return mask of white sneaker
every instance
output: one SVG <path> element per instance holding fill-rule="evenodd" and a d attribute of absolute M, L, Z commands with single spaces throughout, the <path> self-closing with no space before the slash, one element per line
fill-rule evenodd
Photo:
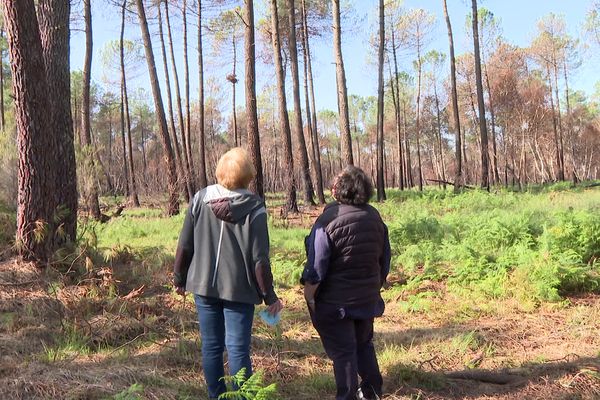
<path fill-rule="evenodd" d="M 370 397 L 370 398 L 365 397 L 363 393 L 361 388 L 359 388 L 356 394 L 356 399 L 359 400 L 380 400 L 379 396 L 376 394 L 374 394 L 374 397 Z"/>

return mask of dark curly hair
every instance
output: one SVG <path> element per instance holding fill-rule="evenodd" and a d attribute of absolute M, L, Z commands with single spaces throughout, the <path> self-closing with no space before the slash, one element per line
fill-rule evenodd
<path fill-rule="evenodd" d="M 335 198 L 338 202 L 343 204 L 360 205 L 368 203 L 373 194 L 373 187 L 371 179 L 367 176 L 363 170 L 357 167 L 351 166 L 347 166 L 342 172 L 335 177 L 332 188 Z"/>

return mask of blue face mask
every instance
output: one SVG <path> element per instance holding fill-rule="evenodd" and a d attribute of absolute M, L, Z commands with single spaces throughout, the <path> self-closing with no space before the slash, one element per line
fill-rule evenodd
<path fill-rule="evenodd" d="M 261 311 L 258 314 L 260 317 L 266 324 L 270 326 L 274 326 L 278 324 L 281 318 L 280 312 L 274 315 L 270 313 L 265 309 Z"/>

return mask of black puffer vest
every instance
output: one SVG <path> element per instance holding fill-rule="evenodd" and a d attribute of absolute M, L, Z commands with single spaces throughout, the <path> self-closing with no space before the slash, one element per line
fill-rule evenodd
<path fill-rule="evenodd" d="M 317 296 L 317 301 L 340 305 L 355 305 L 367 303 L 380 299 L 380 291 L 382 283 L 381 272 L 381 261 L 384 249 L 385 231 L 385 226 L 377 210 L 368 204 L 358 206 L 335 203 L 328 204 L 320 218 L 332 243 L 330 262 L 325 279 L 321 282 Z"/>

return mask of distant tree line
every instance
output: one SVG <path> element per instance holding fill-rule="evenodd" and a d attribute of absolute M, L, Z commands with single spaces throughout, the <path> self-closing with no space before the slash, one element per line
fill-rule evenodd
<path fill-rule="evenodd" d="M 551 14 L 539 19 L 537 35 L 526 49 L 506 42 L 500 22 L 490 9 L 479 8 L 476 0 L 465 11 L 465 27 L 474 50 L 457 56 L 453 48 L 456 38 L 446 2 L 442 0 L 449 53 L 431 47 L 437 17 L 422 9 L 404 9 L 400 1 L 378 0 L 376 26 L 371 26 L 372 61 L 377 72 L 378 94 L 367 97 L 348 94 L 342 45 L 354 12 L 338 0 L 262 0 L 262 14 L 256 18 L 253 0 L 84 0 L 71 4 L 70 0 L 2 0 L 3 24 L 0 31 L 0 126 L 5 149 L 0 155 L 6 173 L 4 198 L 16 193 L 18 228 L 17 241 L 22 257 L 29 260 L 47 260 L 56 248 L 76 240 L 78 206 L 94 219 L 103 220 L 100 196 L 125 196 L 131 206 L 140 206 L 140 195 L 160 201 L 167 192 L 167 214 L 178 214 L 180 199 L 189 199 L 198 189 L 215 181 L 214 171 L 219 155 L 232 146 L 247 147 L 259 174 L 251 188 L 264 197 L 264 192 L 285 192 L 284 213 L 299 211 L 299 196 L 305 206 L 324 203 L 327 184 L 346 164 L 359 165 L 375 179 L 378 201 L 385 201 L 385 187 L 422 190 L 426 185 L 452 186 L 458 191 L 467 186 L 514 186 L 570 180 L 574 183 L 598 178 L 600 143 L 600 107 L 596 100 L 572 89 L 573 75 L 584 61 L 580 39 L 569 36 L 564 18 Z M 317 41 L 331 42 L 336 74 L 337 111 L 317 110 L 314 99 L 322 88 L 315 88 L 312 46 Z M 119 18 L 119 36 L 102 46 L 99 59 L 94 59 L 93 7 L 109 7 Z M 73 23 L 84 32 L 86 51 L 82 71 L 69 71 L 69 40 Z M 600 3 L 591 2 L 585 27 L 591 40 L 600 45 Z M 197 67 L 198 93 L 191 93 L 190 62 Z M 273 78 L 256 93 L 257 64 L 262 74 Z M 100 82 L 91 80 L 93 63 L 100 63 L 105 74 Z M 239 106 L 235 87 L 244 84 L 245 105 Z M 140 78 L 149 83 L 148 87 L 135 87 Z M 3 93 L 12 87 L 12 97 Z"/>

